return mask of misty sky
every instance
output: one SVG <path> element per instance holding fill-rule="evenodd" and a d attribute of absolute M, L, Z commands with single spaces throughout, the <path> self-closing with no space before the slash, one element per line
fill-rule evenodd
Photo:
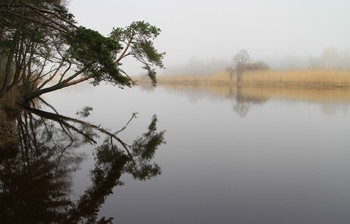
<path fill-rule="evenodd" d="M 156 0 L 130 0 L 126 1 L 106 0 L 71 0 L 69 7 L 79 24 L 99 31 L 107 36 L 114 27 L 125 27 L 134 21 L 143 20 L 161 28 L 162 32 L 155 44 L 160 50 L 166 52 L 165 63 L 167 67 L 185 64 L 194 59 L 203 61 L 218 60 L 231 60 L 232 56 L 243 48 L 247 49 L 253 59 L 262 59 L 277 58 L 283 56 L 290 56 L 303 57 L 309 55 L 319 56 L 326 47 L 333 47 L 341 50 L 350 49 L 350 0 L 344 0 L 217 0 L 213 1 L 203 0 L 178 0 L 174 1 Z"/>

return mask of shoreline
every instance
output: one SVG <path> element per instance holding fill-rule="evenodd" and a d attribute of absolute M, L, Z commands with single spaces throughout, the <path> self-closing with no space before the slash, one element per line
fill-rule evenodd
<path fill-rule="evenodd" d="M 219 72 L 209 75 L 170 75 L 158 76 L 158 85 L 172 85 L 207 86 L 217 86 L 240 87 L 251 87 L 274 88 L 298 88 L 307 89 L 311 88 L 326 89 L 336 89 L 341 88 L 346 89 L 350 89 L 350 70 L 315 69 L 306 69 L 302 70 L 267 70 L 261 71 L 257 70 L 253 71 L 248 71 L 242 74 L 242 81 L 238 83 L 237 80 L 237 75 L 224 71 Z M 147 79 L 141 79 L 137 80 L 141 83 L 143 82 L 147 82 Z"/>
<path fill-rule="evenodd" d="M 237 82 L 218 81 L 200 80 L 202 81 L 196 80 L 190 80 L 174 81 L 176 80 L 169 81 L 165 81 L 159 80 L 156 85 L 171 85 L 178 86 L 176 85 L 191 86 L 211 86 L 234 87 L 246 87 L 269 88 L 289 88 L 312 89 L 350 89 L 350 83 L 340 82 L 291 82 L 293 81 L 287 82 L 281 82 L 253 81 L 237 83 Z M 148 82 L 137 82 L 142 85 Z"/>

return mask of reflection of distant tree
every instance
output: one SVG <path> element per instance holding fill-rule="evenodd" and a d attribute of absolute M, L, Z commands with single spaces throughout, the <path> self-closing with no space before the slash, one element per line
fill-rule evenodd
<path fill-rule="evenodd" d="M 240 116 L 241 117 L 246 117 L 249 111 L 249 107 L 250 107 L 249 103 L 245 101 L 237 101 L 236 105 L 234 105 L 234 111 L 236 111 Z"/>
<path fill-rule="evenodd" d="M 74 151 L 76 147 L 83 146 L 88 141 L 93 139 L 94 130 L 87 126 L 77 126 L 54 113 L 41 111 L 46 117 L 38 116 L 39 112 L 35 114 L 27 111 L 15 121 L 10 122 L 14 128 L 11 133 L 12 139 L 11 144 L 7 143 L 6 148 L 0 148 L 0 155 L 0 219 L 2 223 L 111 223 L 112 218 L 103 218 L 97 221 L 97 215 L 101 206 L 114 187 L 121 184 L 120 177 L 123 172 L 131 173 L 135 178 L 145 180 L 160 174 L 160 168 L 155 164 L 150 163 L 158 146 L 164 142 L 164 132 L 157 132 L 156 125 L 158 119 L 154 116 L 145 134 L 135 140 L 132 145 L 120 145 L 109 136 L 102 145 L 96 148 L 95 157 L 95 166 L 91 173 L 92 184 L 77 201 L 73 201 L 69 198 L 71 183 L 71 173 L 77 170 L 84 156 Z M 0 132 L 0 140 L 3 134 L 9 134 Z M 1 121 L 0 127 L 4 126 Z M 124 147 L 129 148 L 126 152 Z M 59 122 L 61 117 L 63 122 Z"/>
<path fill-rule="evenodd" d="M 242 91 L 242 88 L 239 84 L 236 89 L 236 93 L 233 92 L 233 87 L 230 87 L 230 95 L 231 95 L 235 96 L 236 102 L 236 103 L 233 108 L 239 115 L 241 117 L 246 117 L 252 105 L 257 104 L 263 104 L 266 100 L 253 97 L 245 96 Z"/>

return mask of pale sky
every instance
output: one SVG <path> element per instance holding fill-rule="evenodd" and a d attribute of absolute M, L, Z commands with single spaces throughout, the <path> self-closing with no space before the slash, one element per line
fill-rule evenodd
<path fill-rule="evenodd" d="M 252 57 L 258 59 L 270 58 L 289 55 L 299 57 L 310 55 L 319 56 L 326 47 L 333 47 L 341 50 L 350 49 L 350 0 L 344 0 L 217 0 L 213 1 L 201 0 L 178 0 L 174 1 L 156 0 L 130 0 L 126 1 L 106 0 L 71 0 L 69 7 L 79 24 L 99 31 L 103 34 L 108 35 L 113 27 L 124 27 L 135 21 L 143 20 L 159 27 L 163 31 L 155 43 L 159 50 L 166 52 L 165 65 L 169 67 L 187 63 L 194 58 L 205 61 L 216 60 L 229 60 L 242 48 L 247 49 Z"/>

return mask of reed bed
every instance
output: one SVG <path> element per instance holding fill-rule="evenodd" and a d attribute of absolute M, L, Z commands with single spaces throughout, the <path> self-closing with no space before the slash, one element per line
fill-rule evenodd
<path fill-rule="evenodd" d="M 344 87 L 350 88 L 350 70 L 325 70 L 327 69 L 317 70 L 306 69 L 304 70 L 277 70 L 255 71 L 247 71 L 242 74 L 242 83 L 239 85 L 248 86 L 256 86 L 279 87 L 296 87 L 313 88 L 317 87 L 321 88 Z M 207 76 L 189 75 L 159 76 L 159 83 L 176 84 L 205 85 L 237 85 L 237 79 L 236 75 L 231 75 L 227 72 L 220 72 Z"/>
<path fill-rule="evenodd" d="M 186 90 L 189 91 L 209 91 L 213 96 L 229 98 L 235 98 L 239 95 L 244 97 L 265 100 L 276 98 L 291 100 L 304 100 L 310 102 L 350 102 L 350 70 L 328 70 L 324 69 L 316 70 L 306 69 L 308 70 L 284 70 L 248 71 L 243 74 L 241 83 L 236 83 L 237 77 L 234 75 L 232 76 L 226 71 L 205 76 L 195 75 L 187 75 L 159 76 L 158 82 L 160 86 L 178 91 Z"/>
<path fill-rule="evenodd" d="M 283 71 L 269 70 L 267 71 L 251 71 L 247 72 L 243 75 L 242 79 L 244 83 L 280 84 L 282 85 L 307 86 L 318 86 L 322 87 L 331 86 L 350 86 L 350 70 L 292 70 Z"/>

